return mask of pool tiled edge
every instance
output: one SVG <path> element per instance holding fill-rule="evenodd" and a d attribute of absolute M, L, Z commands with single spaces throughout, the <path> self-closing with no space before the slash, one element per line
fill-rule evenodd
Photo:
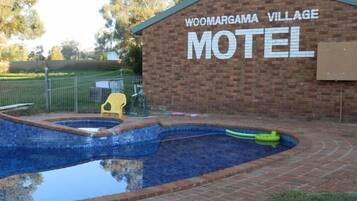
<path fill-rule="evenodd" d="M 33 121 L 27 120 L 13 116 L 7 115 L 0 112 L 0 120 L 5 120 L 10 121 L 14 123 L 21 124 L 25 125 L 32 126 L 39 128 L 49 129 L 55 131 L 63 132 L 76 135 L 84 136 L 88 136 L 91 134 L 90 133 L 76 129 L 71 128 L 63 126 L 57 125 L 49 121 Z"/>

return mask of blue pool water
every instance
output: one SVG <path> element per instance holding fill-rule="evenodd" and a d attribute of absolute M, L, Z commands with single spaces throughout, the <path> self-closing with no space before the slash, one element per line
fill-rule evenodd
<path fill-rule="evenodd" d="M 85 119 L 81 120 L 64 120 L 56 122 L 54 123 L 61 125 L 74 128 L 99 128 L 109 129 L 119 125 L 120 123 L 119 121 L 112 119 L 114 120 L 104 119 Z"/>
<path fill-rule="evenodd" d="M 166 129 L 155 127 L 155 130 L 160 130 L 156 137 L 149 140 L 140 141 L 110 146 L 69 149 L 38 149 L 14 147 L 0 148 L 0 200 L 19 200 L 23 201 L 32 200 L 38 201 L 55 200 L 60 201 L 77 200 L 118 193 L 137 191 L 144 188 L 159 185 L 201 175 L 261 158 L 287 150 L 295 146 L 295 142 L 287 136 L 283 136 L 282 143 L 276 147 L 257 144 L 253 141 L 237 139 L 224 135 L 224 129 L 202 129 L 194 128 Z M 133 132 L 122 136 L 127 140 L 132 138 Z M 140 135 L 153 135 L 153 130 L 146 131 Z"/>

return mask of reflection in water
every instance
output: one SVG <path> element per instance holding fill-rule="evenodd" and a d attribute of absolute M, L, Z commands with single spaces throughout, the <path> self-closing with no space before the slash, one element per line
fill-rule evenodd
<path fill-rule="evenodd" d="M 0 180 L 0 200 L 13 201 L 31 201 L 33 200 L 32 195 L 32 193 L 36 191 L 39 185 L 43 182 L 43 178 L 40 174 L 36 173 L 37 174 L 27 174 L 14 176 L 10 177 Z"/>
<path fill-rule="evenodd" d="M 109 172 L 104 171 L 102 166 L 100 164 L 100 160 L 66 168 L 59 169 L 43 172 L 41 174 L 44 180 L 42 184 L 38 187 L 37 191 L 32 194 L 35 201 L 68 201 L 85 199 L 93 197 L 101 196 L 118 193 L 126 192 L 127 185 L 125 181 L 116 181 Z"/>
<path fill-rule="evenodd" d="M 97 160 L 114 159 L 114 158 L 121 159 L 135 159 L 139 157 L 150 155 L 156 152 L 159 147 L 159 142 L 148 143 L 139 143 L 109 147 L 103 147 L 83 149 L 27 149 L 5 148 L 0 148 L 0 179 L 6 177 L 18 174 L 22 174 L 38 172 L 66 167 Z"/>
<path fill-rule="evenodd" d="M 137 191 L 143 188 L 143 162 L 138 160 L 102 160 L 101 164 L 105 170 L 111 172 L 111 175 L 119 182 L 125 180 L 127 184 L 127 189 L 126 189 L 128 192 Z"/>

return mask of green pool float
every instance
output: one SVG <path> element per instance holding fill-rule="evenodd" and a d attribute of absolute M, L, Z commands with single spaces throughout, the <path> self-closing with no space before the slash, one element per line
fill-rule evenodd
<path fill-rule="evenodd" d="M 278 135 L 276 131 L 273 131 L 269 134 L 263 133 L 265 134 L 259 134 L 243 133 L 227 129 L 226 130 L 226 134 L 229 136 L 237 138 L 244 139 L 256 140 L 256 142 L 280 142 L 280 138 L 279 133 Z"/>
<path fill-rule="evenodd" d="M 257 134 L 244 133 L 238 132 L 232 130 L 226 129 L 226 133 L 228 136 L 244 139 L 249 139 L 253 140 L 255 139 Z"/>
<path fill-rule="evenodd" d="M 268 134 L 262 134 L 256 135 L 255 139 L 257 140 L 255 141 L 266 142 L 278 142 L 280 141 L 280 137 L 279 133 L 278 135 L 276 131 L 272 131 L 272 133 Z"/>
<path fill-rule="evenodd" d="M 265 146 L 269 146 L 275 148 L 280 144 L 280 141 L 272 142 L 267 142 L 259 141 L 255 141 L 256 143 L 257 144 Z"/>

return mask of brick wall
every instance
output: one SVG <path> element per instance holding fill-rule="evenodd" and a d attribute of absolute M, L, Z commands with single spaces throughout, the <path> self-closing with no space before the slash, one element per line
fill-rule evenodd
<path fill-rule="evenodd" d="M 220 113 L 250 113 L 274 116 L 291 116 L 311 119 L 328 118 L 338 118 L 340 110 L 340 93 L 343 89 L 344 99 L 344 118 L 350 120 L 357 119 L 357 82 L 344 82 L 316 81 L 317 58 L 264 59 L 264 35 L 254 36 L 254 46 L 253 59 L 244 59 L 244 37 L 237 37 L 238 51 L 231 60 L 219 60 L 214 57 L 210 60 L 187 60 L 187 33 L 194 31 L 200 34 L 204 31 L 211 31 L 215 33 L 222 30 L 228 30 L 233 31 L 237 29 L 291 26 L 301 26 L 301 50 L 317 50 L 318 42 L 324 42 L 357 41 L 357 7 L 339 3 L 334 0 L 202 0 L 196 4 L 148 28 L 143 31 L 143 71 L 145 92 L 153 108 L 163 107 L 168 110 L 187 112 Z M 185 17 L 200 17 L 256 13 L 260 16 L 265 16 L 268 11 L 292 11 L 316 8 L 320 10 L 320 20 L 297 22 L 268 22 L 267 17 L 259 17 L 260 22 L 256 24 L 227 25 L 204 27 L 186 28 Z"/>

